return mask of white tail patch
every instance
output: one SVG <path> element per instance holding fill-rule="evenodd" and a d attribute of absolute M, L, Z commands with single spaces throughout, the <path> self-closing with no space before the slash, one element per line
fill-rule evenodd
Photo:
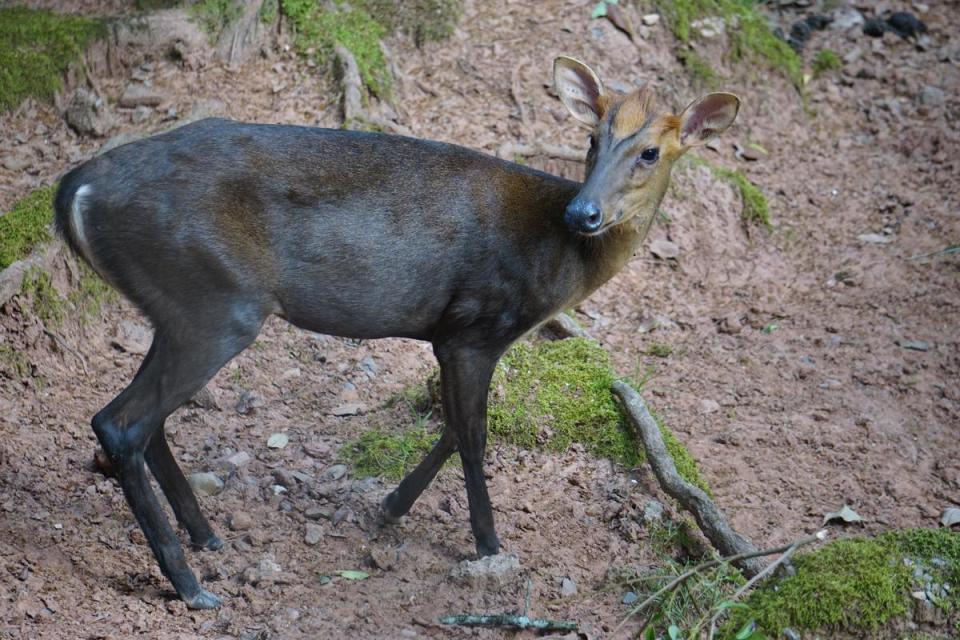
<path fill-rule="evenodd" d="M 70 224 L 73 238 L 78 250 L 90 265 L 99 273 L 97 266 L 85 233 L 84 214 L 85 203 L 92 190 L 90 185 L 80 185 L 75 194 L 71 204 L 70 217 Z"/>

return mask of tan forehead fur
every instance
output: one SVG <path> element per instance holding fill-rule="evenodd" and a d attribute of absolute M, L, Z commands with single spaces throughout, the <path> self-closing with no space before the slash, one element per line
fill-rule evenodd
<path fill-rule="evenodd" d="M 618 103 L 618 108 L 609 110 L 615 114 L 611 127 L 613 135 L 618 138 L 624 138 L 638 131 L 650 118 L 654 110 L 654 93 L 649 87 L 641 87 L 618 99 L 611 107 Z M 673 130 L 679 130 L 680 124 L 680 118 L 671 114 L 667 113 L 657 116 L 650 124 L 651 133 L 658 138 Z"/>

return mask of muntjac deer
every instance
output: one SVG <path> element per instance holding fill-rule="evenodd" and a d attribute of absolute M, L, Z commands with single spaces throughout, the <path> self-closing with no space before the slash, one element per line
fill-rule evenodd
<path fill-rule="evenodd" d="M 132 383 L 92 419 L 93 430 L 112 462 L 126 498 L 163 571 L 190 608 L 213 608 L 221 601 L 200 586 L 148 480 L 146 463 L 196 548 L 217 549 L 223 545 L 204 516 L 164 437 L 164 419 L 201 389 L 218 370 L 253 342 L 271 313 L 311 331 L 356 338 L 404 337 L 430 341 L 440 365 L 445 428 L 432 450 L 383 502 L 386 519 L 404 516 L 454 451 L 462 458 L 472 529 L 480 556 L 500 550 L 483 472 L 488 387 L 497 361 L 515 340 L 587 295 L 618 272 L 643 241 L 668 186 L 672 165 L 684 152 L 725 130 L 738 114 L 739 98 L 727 93 L 712 93 L 692 102 L 680 115 L 657 111 L 648 87 L 621 96 L 605 92 L 597 75 L 580 61 L 560 56 L 553 65 L 557 91 L 572 115 L 592 128 L 586 180 L 580 184 L 453 145 L 382 134 L 208 119 L 112 150 L 66 174 L 56 196 L 56 225 L 73 250 L 144 312 L 155 329 L 152 345 Z"/>

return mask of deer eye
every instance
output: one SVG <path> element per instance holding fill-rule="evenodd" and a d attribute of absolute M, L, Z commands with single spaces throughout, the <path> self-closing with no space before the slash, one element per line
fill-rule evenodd
<path fill-rule="evenodd" d="M 651 165 L 655 163 L 659 157 L 659 149 L 655 147 L 651 147 L 643 150 L 637 160 L 637 164 L 642 164 Z"/>

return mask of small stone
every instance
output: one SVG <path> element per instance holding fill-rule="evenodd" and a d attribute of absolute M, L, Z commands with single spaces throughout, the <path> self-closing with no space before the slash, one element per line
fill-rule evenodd
<path fill-rule="evenodd" d="M 248 513 L 240 511 L 231 515 L 228 521 L 229 528 L 233 531 L 247 531 L 253 524 L 253 519 Z"/>
<path fill-rule="evenodd" d="M 861 242 L 873 244 L 888 244 L 893 241 L 891 237 L 881 234 L 873 233 L 859 234 L 856 238 Z"/>
<path fill-rule="evenodd" d="M 885 32 L 886 32 L 887 26 L 883 19 L 874 17 L 866 20 L 863 25 L 863 33 L 868 36 L 876 38 L 882 38 Z"/>
<path fill-rule="evenodd" d="M 864 24 L 865 20 L 861 12 L 851 7 L 844 7 L 836 10 L 832 13 L 832 21 L 830 25 L 833 28 L 842 31 L 846 31 Z"/>
<path fill-rule="evenodd" d="M 329 509 L 321 507 L 310 507 L 304 511 L 304 518 L 311 520 L 319 520 L 323 518 L 329 518 L 332 514 Z"/>
<path fill-rule="evenodd" d="M 658 239 L 650 243 L 650 250 L 654 255 L 663 260 L 672 259 L 676 259 L 680 254 L 680 250 L 678 245 L 668 240 Z"/>
<path fill-rule="evenodd" d="M 642 515 L 643 522 L 648 525 L 659 523 L 664 519 L 665 509 L 664 505 L 660 502 L 656 500 L 650 500 L 645 504 Z"/>
<path fill-rule="evenodd" d="M 285 381 L 302 377 L 301 376 L 301 371 L 299 367 L 296 367 L 285 370 L 281 375 L 280 378 L 281 381 Z"/>
<path fill-rule="evenodd" d="M 622 598 L 622 603 L 626 605 L 630 605 L 634 603 L 639 599 L 636 593 L 632 591 L 628 591 Z"/>
<path fill-rule="evenodd" d="M 700 403 L 700 409 L 703 414 L 707 415 L 715 413 L 719 411 L 721 407 L 719 403 L 711 399 L 702 399 Z"/>
<path fill-rule="evenodd" d="M 364 407 L 361 403 L 346 403 L 336 407 L 331 410 L 331 414 L 339 417 L 357 415 L 363 411 Z"/>
<path fill-rule="evenodd" d="M 286 447 L 289 442 L 289 437 L 284 433 L 274 433 L 267 439 L 267 447 L 273 449 L 282 449 Z"/>
<path fill-rule="evenodd" d="M 718 16 L 711 16 L 691 22 L 691 27 L 697 30 L 703 38 L 708 39 L 714 38 L 725 34 L 725 24 L 724 19 Z"/>
<path fill-rule="evenodd" d="M 897 344 L 901 347 L 906 349 L 924 352 L 928 351 L 932 348 L 929 342 L 921 340 L 897 340 Z"/>
<path fill-rule="evenodd" d="M 721 333 L 732 335 L 739 334 L 742 330 L 742 326 L 739 314 L 735 312 L 732 312 L 721 318 L 718 324 L 718 328 Z"/>
<path fill-rule="evenodd" d="M 241 415 L 247 415 L 256 409 L 263 406 L 264 402 L 263 398 L 256 393 L 244 390 L 240 395 L 235 406 L 235 411 Z"/>
<path fill-rule="evenodd" d="M 138 83 L 130 83 L 126 88 L 119 101 L 120 106 L 126 108 L 132 108 L 140 106 L 156 107 L 164 101 L 165 96 L 154 88 Z"/>
<path fill-rule="evenodd" d="M 104 100 L 94 92 L 82 86 L 77 88 L 70 103 L 64 115 L 68 125 L 81 135 L 103 136 L 113 127 L 113 119 Z"/>
<path fill-rule="evenodd" d="M 918 102 L 923 106 L 935 108 L 943 106 L 946 101 L 946 96 L 944 91 L 936 86 L 928 85 L 922 88 L 918 95 Z"/>
<path fill-rule="evenodd" d="M 305 525 L 304 541 L 308 546 L 313 546 L 317 544 L 322 540 L 324 533 L 323 529 L 320 525 L 310 522 Z"/>
<path fill-rule="evenodd" d="M 347 466 L 343 464 L 336 464 L 327 468 L 321 478 L 326 481 L 335 481 L 339 480 L 345 476 L 348 470 Z"/>
<path fill-rule="evenodd" d="M 641 21 L 646 26 L 653 26 L 659 23 L 661 18 L 659 14 L 647 14 L 642 16 Z"/>
<path fill-rule="evenodd" d="M 25 170 L 32 164 L 32 160 L 25 154 L 22 153 L 14 155 L 9 155 L 3 158 L 2 163 L 3 167 L 9 171 L 13 172 L 17 172 Z"/>
<path fill-rule="evenodd" d="M 226 458 L 226 462 L 234 468 L 240 468 L 249 463 L 252 459 L 251 455 L 246 452 L 237 452 Z"/>
<path fill-rule="evenodd" d="M 211 472 L 199 472 L 191 474 L 188 478 L 189 483 L 195 493 L 205 496 L 211 496 L 219 494 L 224 489 L 224 482 L 215 474 Z"/>
<path fill-rule="evenodd" d="M 131 122 L 134 124 L 141 124 L 147 121 L 154 112 L 152 108 L 142 105 L 137 107 L 136 107 L 130 116 Z"/>
<path fill-rule="evenodd" d="M 215 388 L 208 384 L 195 395 L 189 402 L 200 408 L 207 410 L 212 410 L 221 411 L 222 408 L 217 399 Z"/>
<path fill-rule="evenodd" d="M 500 588 L 506 585 L 520 571 L 520 564 L 516 554 L 502 553 L 496 555 L 486 556 L 477 560 L 463 560 L 451 573 L 451 577 L 456 581 L 473 587 Z"/>
<path fill-rule="evenodd" d="M 784 628 L 782 632 L 786 640 L 803 640 L 798 632 L 791 628 Z"/>
<path fill-rule="evenodd" d="M 577 594 L 577 590 L 578 590 L 576 582 L 568 577 L 566 577 L 561 580 L 560 593 L 561 597 L 570 597 Z"/>

